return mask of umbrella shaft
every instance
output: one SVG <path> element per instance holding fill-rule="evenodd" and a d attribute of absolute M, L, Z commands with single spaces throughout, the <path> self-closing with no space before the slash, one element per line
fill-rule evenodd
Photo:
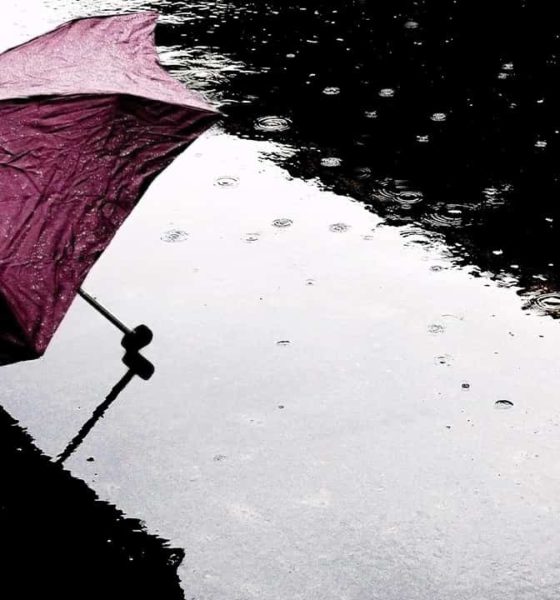
<path fill-rule="evenodd" d="M 130 334 L 131 332 L 129 328 L 128 328 L 118 319 L 89 294 L 80 288 L 77 293 L 96 310 L 103 316 L 119 329 L 125 334 Z"/>

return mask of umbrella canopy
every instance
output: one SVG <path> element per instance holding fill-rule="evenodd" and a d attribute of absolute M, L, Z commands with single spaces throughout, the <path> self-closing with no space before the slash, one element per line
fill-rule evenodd
<path fill-rule="evenodd" d="M 75 20 L 0 55 L 0 365 L 41 356 L 74 298 L 84 278 L 141 197 L 148 185 L 175 157 L 217 119 L 218 114 L 204 99 L 169 76 L 159 63 L 153 36 L 158 13 L 146 12 L 132 14 Z"/>

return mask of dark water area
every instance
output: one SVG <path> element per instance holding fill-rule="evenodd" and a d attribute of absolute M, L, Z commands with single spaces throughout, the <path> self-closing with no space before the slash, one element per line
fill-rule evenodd
<path fill-rule="evenodd" d="M 2 599 L 43 598 L 155 598 L 184 599 L 176 570 L 185 555 L 182 549 L 170 548 L 165 540 L 147 533 L 140 521 L 124 517 L 123 513 L 107 502 L 101 502 L 88 486 L 54 463 L 34 446 L 29 435 L 0 407 L 0 521 L 2 560 Z"/>
<path fill-rule="evenodd" d="M 473 272 L 518 287 L 531 300 L 546 292 L 556 293 L 560 285 L 558 235 L 560 180 L 558 166 L 560 131 L 558 78 L 559 74 L 560 28 L 551 3 L 515 1 L 487 2 L 361 2 L 174 2 L 150 4 L 164 15 L 157 40 L 160 47 L 191 48 L 184 57 L 192 62 L 198 52 L 221 54 L 246 64 L 246 68 L 231 69 L 221 78 L 185 76 L 187 81 L 219 102 L 226 116 L 224 127 L 233 134 L 252 139 L 270 139 L 290 145 L 298 151 L 289 158 L 277 158 L 296 177 L 319 180 L 328 188 L 351 196 L 393 224 L 416 224 L 429 235 L 445 239 L 457 264 L 474 265 Z M 545 312 L 554 315 L 555 296 Z M 181 74 L 179 61 L 170 67 Z"/>

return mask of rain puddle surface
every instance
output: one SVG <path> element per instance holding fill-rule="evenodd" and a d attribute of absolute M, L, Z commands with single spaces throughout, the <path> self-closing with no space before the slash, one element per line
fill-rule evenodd
<path fill-rule="evenodd" d="M 142 351 L 157 365 L 150 383 L 134 380 L 65 466 L 98 494 L 187 551 L 180 572 L 186 596 L 214 600 L 228 596 L 269 600 L 297 595 L 361 599 L 374 591 L 384 598 L 441 597 L 554 598 L 560 574 L 555 559 L 559 489 L 556 385 L 560 280 L 558 249 L 560 27 L 553 4 L 499 0 L 481 14 L 475 3 L 455 2 L 442 7 L 426 0 L 399 3 L 359 2 L 222 1 L 22 0 L 5 18 L 6 41 L 21 27 L 30 35 L 76 16 L 157 9 L 161 14 L 155 36 L 162 64 L 182 83 L 209 97 L 225 119 L 158 177 L 89 277 L 86 285 L 130 323 L 144 321 L 154 328 L 154 343 Z M 2 370 L 3 402 L 50 456 L 56 456 L 96 410 L 123 371 L 120 337 L 77 299 L 44 358 Z M 184 242 L 172 250 L 152 238 L 155 225 L 165 243 Z M 169 228 L 174 223 L 189 223 L 189 232 Z M 507 577 L 488 577 L 488 566 Z M 508 415 L 488 411 L 514 408 Z"/>

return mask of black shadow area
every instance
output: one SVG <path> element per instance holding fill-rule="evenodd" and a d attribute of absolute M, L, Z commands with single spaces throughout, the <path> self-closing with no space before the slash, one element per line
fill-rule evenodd
<path fill-rule="evenodd" d="M 183 599 L 184 595 L 179 583 L 177 568 L 183 559 L 184 550 L 169 547 L 166 541 L 147 532 L 138 520 L 127 518 L 115 507 L 99 500 L 93 491 L 83 482 L 74 478 L 35 447 L 30 437 L 7 412 L 0 407 L 0 572 L 0 597 L 4 600 L 16 600 L 46 598 L 71 599 Z"/>

